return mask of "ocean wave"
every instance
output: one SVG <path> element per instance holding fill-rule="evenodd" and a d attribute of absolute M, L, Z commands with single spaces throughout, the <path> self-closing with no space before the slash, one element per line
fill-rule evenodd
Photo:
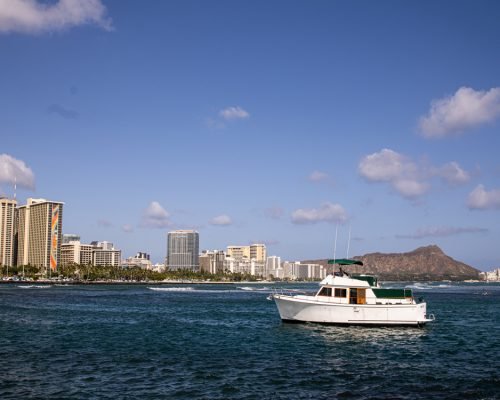
<path fill-rule="evenodd" d="M 238 289 L 246 291 L 269 291 L 272 289 L 265 287 L 258 287 L 260 288 L 254 287 L 237 287 Z"/>
<path fill-rule="evenodd" d="M 428 290 L 432 289 L 432 287 L 425 284 L 422 284 L 417 283 L 410 285 L 406 285 L 405 288 L 413 289 L 418 290 Z"/>
<path fill-rule="evenodd" d="M 51 285 L 19 285 L 16 287 L 20 288 L 25 289 L 46 289 L 51 287 Z"/>
<path fill-rule="evenodd" d="M 154 287 L 148 287 L 149 290 L 157 291 L 172 292 L 188 292 L 196 290 L 192 287 L 176 287 L 172 288 Z"/>

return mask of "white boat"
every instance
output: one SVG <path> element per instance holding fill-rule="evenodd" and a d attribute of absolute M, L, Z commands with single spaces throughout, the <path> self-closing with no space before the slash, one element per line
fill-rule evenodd
<path fill-rule="evenodd" d="M 320 288 L 317 293 L 313 295 L 280 292 L 276 291 L 269 297 L 275 301 L 282 320 L 288 322 L 311 322 L 329 324 L 360 325 L 398 325 L 421 326 L 434 320 L 434 315 L 427 315 L 426 302 L 416 302 L 411 289 L 397 289 L 381 288 L 376 277 L 371 275 L 357 274 L 349 274 L 342 270 L 342 266 L 355 264 L 363 265 L 360 260 L 329 260 L 329 264 L 338 264 L 341 268 L 332 275 L 328 275 L 320 284 Z"/>

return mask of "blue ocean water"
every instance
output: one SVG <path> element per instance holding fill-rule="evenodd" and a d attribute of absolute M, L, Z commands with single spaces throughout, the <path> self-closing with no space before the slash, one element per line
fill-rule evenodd
<path fill-rule="evenodd" d="M 285 324 L 281 322 L 274 303 L 266 300 L 272 285 L 133 285 L 44 286 L 22 284 L 0 285 L 0 399 L 38 398 L 71 399 L 355 399 L 500 399 L 500 284 L 454 284 L 432 283 L 413 285 L 415 294 L 424 297 L 437 320 L 423 328 L 390 328 L 343 327 L 308 324 Z M 318 284 L 297 284 L 295 288 L 314 291 Z"/>

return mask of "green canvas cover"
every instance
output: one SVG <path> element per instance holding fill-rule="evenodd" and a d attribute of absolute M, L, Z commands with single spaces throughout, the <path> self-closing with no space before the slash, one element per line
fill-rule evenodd
<path fill-rule="evenodd" d="M 331 259 L 329 261 L 328 259 L 328 264 L 349 265 L 363 265 L 363 263 L 361 261 L 348 259 Z"/>

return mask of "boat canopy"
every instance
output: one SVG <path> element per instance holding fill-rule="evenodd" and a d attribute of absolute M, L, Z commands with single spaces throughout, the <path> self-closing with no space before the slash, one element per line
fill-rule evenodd
<path fill-rule="evenodd" d="M 329 261 L 328 259 L 328 264 L 349 265 L 363 265 L 363 263 L 361 261 L 349 259 L 331 259 Z"/>

